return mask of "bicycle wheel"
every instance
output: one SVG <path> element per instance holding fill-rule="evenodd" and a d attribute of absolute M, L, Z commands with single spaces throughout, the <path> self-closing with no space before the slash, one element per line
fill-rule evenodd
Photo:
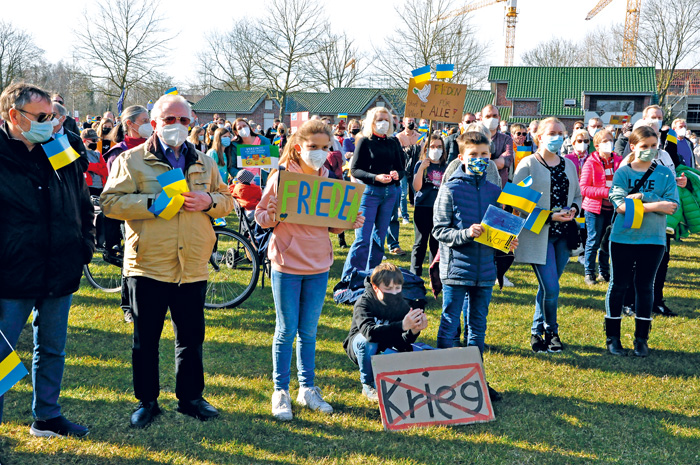
<path fill-rule="evenodd" d="M 209 275 L 205 303 L 205 308 L 233 308 L 245 301 L 249 297 L 256 287 L 260 269 L 258 253 L 247 239 L 238 232 L 223 228 L 214 228 L 217 240 L 214 250 L 209 261 Z"/>
<path fill-rule="evenodd" d="M 96 249 L 93 255 L 92 261 L 88 264 L 83 266 L 83 273 L 90 285 L 105 292 L 112 293 L 120 292 L 121 288 L 122 268 L 120 261 L 116 259 L 109 258 L 105 261 L 105 253 L 103 249 Z"/>

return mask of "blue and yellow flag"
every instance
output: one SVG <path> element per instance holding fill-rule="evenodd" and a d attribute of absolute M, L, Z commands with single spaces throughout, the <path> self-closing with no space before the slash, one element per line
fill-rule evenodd
<path fill-rule="evenodd" d="M 535 208 L 529 215 L 523 227 L 531 231 L 536 234 L 540 233 L 548 218 L 551 211 L 547 210 L 540 209 L 539 207 L 535 207 Z"/>
<path fill-rule="evenodd" d="M 0 397 L 8 391 L 23 377 L 29 373 L 26 368 L 19 359 L 19 357 L 1 331 L 0 334 L 7 344 L 0 343 L 1 346 L 0 353 L 3 357 L 2 362 L 0 362 Z"/>
<path fill-rule="evenodd" d="M 442 131 L 441 132 L 443 137 L 448 137 L 448 133 L 447 129 L 442 129 Z"/>
<path fill-rule="evenodd" d="M 56 136 L 56 139 L 42 145 L 43 148 L 54 170 L 58 170 L 72 163 L 80 157 L 70 144 L 66 135 Z"/>
<path fill-rule="evenodd" d="M 416 84 L 418 84 L 430 80 L 431 74 L 431 70 L 430 65 L 426 65 L 426 66 L 418 68 L 412 71 L 412 75 Z"/>
<path fill-rule="evenodd" d="M 578 224 L 583 225 L 585 224 L 585 217 L 577 217 L 574 219 Z"/>
<path fill-rule="evenodd" d="M 529 176 L 525 178 L 520 182 L 516 185 L 523 187 L 530 187 L 532 184 L 532 178 L 533 177 Z"/>
<path fill-rule="evenodd" d="M 154 106 L 154 104 L 153 100 L 149 100 L 146 106 L 147 110 L 150 111 L 151 111 Z"/>
<path fill-rule="evenodd" d="M 418 128 L 418 132 L 425 133 L 427 133 L 429 129 L 428 125 L 420 125 Z"/>
<path fill-rule="evenodd" d="M 157 179 L 163 190 L 168 197 L 172 198 L 179 194 L 190 191 L 189 190 L 182 168 L 177 168 L 165 172 L 157 177 Z"/>
<path fill-rule="evenodd" d="M 624 228 L 639 229 L 642 224 L 644 212 L 644 208 L 641 199 L 635 199 L 625 198 L 625 213 L 623 226 Z"/>
<path fill-rule="evenodd" d="M 425 134 L 421 134 L 419 138 L 417 139 L 416 144 L 418 144 L 422 143 L 425 139 L 426 135 Z"/>
<path fill-rule="evenodd" d="M 178 95 L 179 93 L 177 87 L 172 87 L 166 91 L 164 95 Z"/>
<path fill-rule="evenodd" d="M 346 113 L 339 113 L 338 116 L 338 118 L 342 119 L 346 119 L 348 118 L 348 114 Z"/>
<path fill-rule="evenodd" d="M 669 129 L 666 138 L 666 142 L 669 143 L 677 144 L 678 143 L 677 134 L 673 129 Z"/>
<path fill-rule="evenodd" d="M 168 197 L 166 193 L 163 190 L 157 197 L 154 203 L 148 209 L 150 212 L 166 220 L 172 219 L 184 205 L 184 196 L 178 194 L 172 198 Z"/>
<path fill-rule="evenodd" d="M 279 136 L 275 136 L 277 137 L 274 137 L 273 142 L 272 140 L 273 145 L 277 145 L 279 146 L 281 142 L 281 138 Z"/>
<path fill-rule="evenodd" d="M 529 213 L 533 211 L 542 195 L 542 194 L 528 187 L 521 186 L 510 183 L 506 183 L 501 194 L 497 200 L 497 202 L 505 205 L 509 205 Z"/>
<path fill-rule="evenodd" d="M 454 64 L 437 64 L 436 67 L 436 77 L 439 79 L 453 78 Z"/>

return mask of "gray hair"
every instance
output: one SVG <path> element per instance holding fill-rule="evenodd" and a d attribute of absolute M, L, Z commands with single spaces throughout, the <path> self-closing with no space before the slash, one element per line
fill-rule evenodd
<path fill-rule="evenodd" d="M 9 86 L 5 88 L 0 96 L 0 116 L 5 120 L 9 120 L 9 109 L 14 108 L 20 110 L 34 99 L 44 100 L 51 103 L 51 98 L 48 92 L 36 86 L 29 84 L 20 82 Z"/>
<path fill-rule="evenodd" d="M 154 120 L 162 114 L 162 107 L 166 104 L 172 104 L 177 103 L 181 104 L 187 108 L 190 113 L 190 118 L 192 115 L 192 111 L 191 106 L 187 100 L 183 97 L 179 95 L 163 95 L 155 102 L 153 107 L 151 111 L 151 119 Z"/>
<path fill-rule="evenodd" d="M 53 111 L 60 117 L 68 116 L 68 111 L 65 106 L 62 105 L 56 102 L 53 102 Z"/>

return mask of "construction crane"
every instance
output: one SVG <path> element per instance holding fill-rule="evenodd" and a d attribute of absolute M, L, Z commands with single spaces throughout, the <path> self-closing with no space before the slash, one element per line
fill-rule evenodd
<path fill-rule="evenodd" d="M 641 0 L 627 0 L 627 11 L 625 23 L 623 43 L 623 54 L 621 63 L 623 67 L 633 67 L 637 65 L 637 45 L 639 25 L 640 15 Z M 600 0 L 598 4 L 590 11 L 585 19 L 589 20 L 596 16 L 600 11 L 614 0 Z"/>
<path fill-rule="evenodd" d="M 515 41 L 515 29 L 517 21 L 517 0 L 478 0 L 467 5 L 444 16 L 438 18 L 436 21 L 442 20 L 466 14 L 475 10 L 498 3 L 506 2 L 505 14 L 506 28 L 505 56 L 504 63 L 505 66 L 513 66 Z"/>

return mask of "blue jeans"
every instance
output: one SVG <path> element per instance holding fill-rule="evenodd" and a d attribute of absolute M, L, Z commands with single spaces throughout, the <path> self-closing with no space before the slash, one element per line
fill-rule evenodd
<path fill-rule="evenodd" d="M 378 353 L 378 343 L 369 343 L 362 333 L 357 333 L 352 340 L 352 348 L 358 362 L 361 383 L 375 387 L 371 358 Z"/>
<path fill-rule="evenodd" d="M 601 274 L 610 274 L 609 253 L 601 248 L 601 241 L 607 227 L 611 222 L 613 211 L 602 211 L 599 215 L 585 210 L 585 220 L 587 231 L 587 238 L 585 248 L 585 262 L 584 266 L 586 275 L 595 275 L 596 256 L 598 255 L 599 261 L 599 270 Z"/>
<path fill-rule="evenodd" d="M 401 202 L 401 198 L 397 196 L 395 203 L 391 216 L 388 229 L 386 236 L 386 242 L 389 249 L 390 250 L 400 247 L 399 240 L 399 231 L 400 227 L 399 218 L 399 207 Z M 379 239 L 376 233 L 372 236 L 375 240 Z M 383 240 L 381 243 L 383 244 Z"/>
<path fill-rule="evenodd" d="M 353 270 L 367 271 L 377 266 L 383 259 L 383 245 L 391 216 L 399 191 L 399 187 L 395 185 L 381 186 L 367 185 L 361 200 L 360 210 L 365 218 L 364 226 L 355 230 L 355 239 L 349 251 L 342 273 L 342 279 L 348 277 Z M 377 241 L 373 240 L 375 236 Z"/>
<path fill-rule="evenodd" d="M 443 310 L 437 337 L 437 348 L 453 348 L 458 338 L 458 330 L 460 322 L 460 313 L 464 314 L 466 330 L 467 346 L 477 346 L 483 354 L 488 309 L 492 295 L 492 287 L 457 285 L 449 285 L 445 284 L 443 288 Z"/>
<path fill-rule="evenodd" d="M 544 265 L 533 264 L 532 266 L 539 284 L 538 291 L 536 295 L 535 309 L 531 331 L 532 334 L 542 335 L 546 331 L 558 334 L 557 313 L 559 290 L 559 280 L 570 257 L 570 251 L 565 237 L 550 237 L 547 244 L 546 261 Z"/>
<path fill-rule="evenodd" d="M 0 299 L 0 328 L 12 346 L 15 348 L 21 332 L 30 314 L 33 314 L 33 342 L 32 379 L 33 389 L 32 412 L 36 420 L 49 420 L 62 414 L 58 402 L 65 362 L 65 347 L 67 336 L 68 317 L 73 295 L 63 297 L 42 299 Z M 2 419 L 2 400 L 0 396 L 0 423 Z"/>
<path fill-rule="evenodd" d="M 301 387 L 313 387 L 315 374 L 315 355 L 317 327 L 325 298 L 329 272 L 310 275 L 298 275 L 279 272 L 273 269 L 271 275 L 271 283 L 276 312 L 276 324 L 272 347 L 273 369 L 273 378 L 275 390 L 289 390 L 293 341 L 297 338 L 296 350 L 298 378 Z"/>
<path fill-rule="evenodd" d="M 400 203 L 401 215 L 404 220 L 409 220 L 408 207 L 408 200 L 407 196 L 409 187 L 408 186 L 408 180 L 405 175 L 400 181 L 400 187 L 401 191 L 400 196 Z"/>

